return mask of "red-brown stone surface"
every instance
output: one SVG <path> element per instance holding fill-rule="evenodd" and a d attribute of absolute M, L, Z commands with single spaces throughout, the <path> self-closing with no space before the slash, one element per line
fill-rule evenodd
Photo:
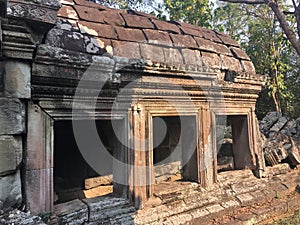
<path fill-rule="evenodd" d="M 83 34 L 84 44 L 84 49 L 75 48 L 70 50 L 81 51 L 91 54 L 96 54 L 109 49 L 113 55 L 131 58 L 137 58 L 150 59 L 154 61 L 172 65 L 179 65 L 186 64 L 202 66 L 203 62 L 211 68 L 221 70 L 231 70 L 239 72 L 244 71 L 255 75 L 255 70 L 246 53 L 240 49 L 239 44 L 228 35 L 215 31 L 181 22 L 171 21 L 160 21 L 155 16 L 144 13 L 131 10 L 126 10 L 112 9 L 90 1 L 82 0 L 60 0 L 62 7 L 58 13 L 59 21 L 55 29 L 67 30 L 73 32 L 79 32 Z M 69 39 L 66 35 L 59 34 L 56 38 L 52 35 L 52 40 L 47 43 L 53 43 L 55 47 L 73 46 L 67 43 Z M 60 38 L 62 43 L 60 45 L 59 40 Z"/>
<path fill-rule="evenodd" d="M 130 14 L 126 14 L 122 13 L 122 15 L 125 21 L 127 26 L 129 27 L 138 28 L 146 28 L 153 29 L 154 27 L 154 26 L 147 17 L 131 15 Z"/>
<path fill-rule="evenodd" d="M 146 29 L 147 30 L 143 30 L 146 36 L 149 43 L 165 44 L 166 45 L 171 46 L 173 45 L 169 35 L 167 32 L 154 30 Z"/>

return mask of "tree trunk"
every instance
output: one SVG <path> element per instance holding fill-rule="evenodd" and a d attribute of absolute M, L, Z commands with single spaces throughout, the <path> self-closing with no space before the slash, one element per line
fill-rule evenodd
<path fill-rule="evenodd" d="M 300 56 L 300 42 L 296 35 L 288 23 L 284 14 L 275 0 L 221 0 L 219 1 L 234 3 L 256 4 L 266 4 L 271 8 L 279 22 L 282 29 L 287 37 L 287 38 L 294 48 L 299 56 Z M 297 24 L 300 24 L 300 17 L 296 16 Z M 296 13 L 300 11 L 299 10 L 299 6 L 294 9 Z"/>

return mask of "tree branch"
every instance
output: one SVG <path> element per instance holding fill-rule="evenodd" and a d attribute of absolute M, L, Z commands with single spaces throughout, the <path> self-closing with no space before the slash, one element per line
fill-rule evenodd
<path fill-rule="evenodd" d="M 265 1 L 263 0 L 220 0 L 220 1 L 232 3 L 237 3 L 252 4 L 265 4 Z"/>
<path fill-rule="evenodd" d="M 291 43 L 292 45 L 295 49 L 298 55 L 300 56 L 300 43 L 296 36 L 290 27 L 283 12 L 276 3 L 272 0 L 265 0 L 266 2 L 271 8 L 278 20 L 282 28 L 288 39 Z"/>
<path fill-rule="evenodd" d="M 279 22 L 282 29 L 290 42 L 295 49 L 298 55 L 300 56 L 300 41 L 292 30 L 286 19 L 285 15 L 283 12 L 279 7 L 276 1 L 274 0 L 220 0 L 220 1 L 232 3 L 256 4 L 266 4 L 271 8 Z M 295 8 L 295 14 L 297 22 L 298 33 L 300 38 L 300 4 L 299 2 L 299 6 Z M 293 1 L 293 2 L 295 6 L 295 1 Z M 299 14 L 297 17 L 298 12 Z"/>

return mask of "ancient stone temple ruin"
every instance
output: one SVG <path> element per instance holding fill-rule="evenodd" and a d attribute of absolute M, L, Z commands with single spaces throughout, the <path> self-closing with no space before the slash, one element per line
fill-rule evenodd
<path fill-rule="evenodd" d="M 231 123 L 233 141 L 231 151 L 233 170 L 251 169 L 258 178 L 265 165 L 258 139 L 255 112 L 255 103 L 265 78 L 256 74 L 253 64 L 237 43 L 227 35 L 207 29 L 173 21 L 160 21 L 154 16 L 130 10 L 115 10 L 86 0 L 51 0 L 45 1 L 1 0 L 0 5 L 0 65 L 0 200 L 0 209 L 8 210 L 22 205 L 33 213 L 52 212 L 57 203 L 86 197 L 79 194 L 68 197 L 66 193 L 77 188 L 83 190 L 90 179 L 101 177 L 112 181 L 114 195 L 126 199 L 136 208 L 142 209 L 155 192 L 155 188 L 162 181 L 172 182 L 177 175 L 180 180 L 196 182 L 201 187 L 212 187 L 218 178 L 218 164 L 217 155 L 225 125 Z M 95 150 L 101 147 L 107 151 L 100 154 Z"/>

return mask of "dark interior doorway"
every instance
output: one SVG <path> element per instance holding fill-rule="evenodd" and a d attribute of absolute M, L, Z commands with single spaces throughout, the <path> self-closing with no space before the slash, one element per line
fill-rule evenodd
<path fill-rule="evenodd" d="M 112 186 L 113 178 L 112 176 L 113 172 L 113 160 L 107 163 L 112 166 L 106 170 L 109 171 L 105 174 L 99 174 L 90 167 L 81 154 L 76 143 L 72 127 L 72 121 L 57 121 L 54 125 L 54 175 L 55 203 L 59 203 L 72 200 L 78 198 L 80 199 L 85 198 L 94 197 L 111 193 L 113 188 Z M 99 136 L 107 151 L 111 154 L 119 149 L 116 149 L 117 143 L 120 145 L 113 130 L 111 120 L 96 120 L 96 126 Z M 86 121 L 77 121 L 80 123 L 86 123 Z"/>
<path fill-rule="evenodd" d="M 247 115 L 235 115 L 233 116 L 228 116 L 224 119 L 224 116 L 217 116 L 216 120 L 217 136 L 217 145 L 218 153 L 217 157 L 218 165 L 218 172 L 234 170 L 240 170 L 248 168 L 252 169 L 252 164 L 250 148 L 249 143 L 249 135 L 248 130 Z M 225 120 L 226 122 L 224 125 Z"/>
<path fill-rule="evenodd" d="M 153 117 L 153 152 L 154 174 L 156 184 L 165 181 L 183 180 L 198 181 L 198 169 L 196 147 L 197 149 L 196 132 L 196 116 L 163 116 L 161 117 Z M 165 132 L 160 131 L 165 128 Z M 164 126 L 161 125 L 163 121 Z"/>

